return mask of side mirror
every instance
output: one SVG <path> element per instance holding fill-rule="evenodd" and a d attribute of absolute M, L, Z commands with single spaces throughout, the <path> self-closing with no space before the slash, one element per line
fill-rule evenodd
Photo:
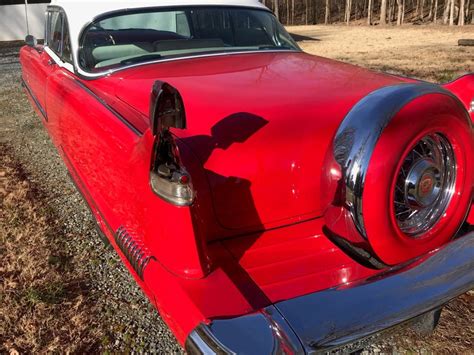
<path fill-rule="evenodd" d="M 36 47 L 38 43 L 37 44 L 37 40 L 34 36 L 30 35 L 27 35 L 25 39 L 25 43 L 30 47 Z"/>

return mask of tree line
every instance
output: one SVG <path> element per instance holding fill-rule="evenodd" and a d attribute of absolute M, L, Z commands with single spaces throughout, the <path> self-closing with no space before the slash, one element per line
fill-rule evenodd
<path fill-rule="evenodd" d="M 383 25 L 392 24 L 401 25 L 408 22 L 413 23 L 430 23 L 462 26 L 466 24 L 474 24 L 474 0 L 260 0 L 267 6 L 271 8 L 280 21 L 287 25 L 310 24 L 328 24 L 336 22 L 344 22 L 348 24 L 352 21 L 365 22 L 369 25 Z"/>

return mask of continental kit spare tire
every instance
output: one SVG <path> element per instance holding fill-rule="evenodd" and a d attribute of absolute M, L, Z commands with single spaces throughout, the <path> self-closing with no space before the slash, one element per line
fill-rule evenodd
<path fill-rule="evenodd" d="M 348 113 L 337 132 L 327 157 L 323 175 L 324 202 L 327 207 L 325 215 L 327 229 L 355 250 L 363 250 L 385 265 L 395 265 L 417 257 L 437 248 L 451 240 L 464 222 L 472 200 L 474 176 L 474 141 L 472 123 L 468 113 L 460 101 L 450 92 L 436 85 L 425 83 L 416 83 L 385 87 L 370 94 L 363 99 Z"/>

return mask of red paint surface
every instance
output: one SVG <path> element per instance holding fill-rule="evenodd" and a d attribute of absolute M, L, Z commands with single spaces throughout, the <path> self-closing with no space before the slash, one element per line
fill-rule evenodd
<path fill-rule="evenodd" d="M 465 105 L 466 109 L 470 107 L 470 103 L 474 100 L 474 72 L 463 76 L 453 81 L 443 85 L 447 89 L 456 94 L 456 95 L 461 101 Z M 470 114 L 472 120 L 474 121 L 474 110 Z"/>
<path fill-rule="evenodd" d="M 276 53 L 236 55 L 186 60 L 142 66 L 92 81 L 84 81 L 55 65 L 49 67 L 47 53 L 38 55 L 30 47 L 21 49 L 23 77 L 47 113 L 48 121 L 45 125 L 72 175 L 89 204 L 101 228 L 111 241 L 127 267 L 161 314 L 181 343 L 196 325 L 216 317 L 236 316 L 250 312 L 271 303 L 361 279 L 377 272 L 360 265 L 337 248 L 323 233 L 322 204 L 320 178 L 324 157 L 335 132 L 345 115 L 356 102 L 375 89 L 405 80 L 301 53 Z M 168 82 L 180 91 L 186 107 L 188 130 L 172 132 L 177 136 L 182 161 L 191 175 L 196 192 L 196 201 L 192 207 L 173 207 L 153 194 L 148 183 L 153 139 L 148 129 L 147 117 L 151 85 L 157 79 Z M 143 281 L 138 278 L 113 241 L 113 233 L 121 226 L 141 237 L 156 259 L 146 268 Z M 104 106 L 104 102 L 118 112 L 143 134 L 138 136 Z M 99 96 L 100 101 L 79 85 L 78 80 Z"/>
<path fill-rule="evenodd" d="M 187 130 L 174 132 L 193 152 L 205 170 L 214 212 L 206 223 L 209 229 L 214 223 L 213 230 L 205 231 L 209 239 L 218 239 L 224 236 L 279 226 L 319 216 L 323 213 L 320 200 L 320 174 L 325 154 L 335 131 L 346 114 L 359 99 L 381 86 L 399 83 L 402 79 L 369 71 L 365 69 L 302 53 L 268 53 L 260 55 L 248 54 L 185 60 L 145 66 L 117 73 L 109 77 L 88 84 L 97 91 L 101 90 L 114 91 L 121 100 L 138 109 L 144 116 L 148 113 L 150 88 L 157 78 L 177 88 L 182 95 L 188 120 Z"/>
<path fill-rule="evenodd" d="M 474 225 L 474 203 L 472 204 L 471 205 L 470 212 L 468 216 L 467 221 L 469 224 Z"/>

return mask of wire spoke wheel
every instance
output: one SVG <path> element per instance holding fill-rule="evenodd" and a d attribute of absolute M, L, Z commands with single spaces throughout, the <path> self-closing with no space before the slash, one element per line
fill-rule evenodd
<path fill-rule="evenodd" d="M 434 133 L 424 137 L 418 142 L 414 146 L 406 156 L 398 174 L 394 194 L 394 206 L 395 216 L 398 226 L 402 232 L 411 237 L 419 237 L 430 229 L 438 222 L 445 212 L 453 195 L 456 176 L 456 165 L 453 148 L 446 137 L 438 133 Z"/>

